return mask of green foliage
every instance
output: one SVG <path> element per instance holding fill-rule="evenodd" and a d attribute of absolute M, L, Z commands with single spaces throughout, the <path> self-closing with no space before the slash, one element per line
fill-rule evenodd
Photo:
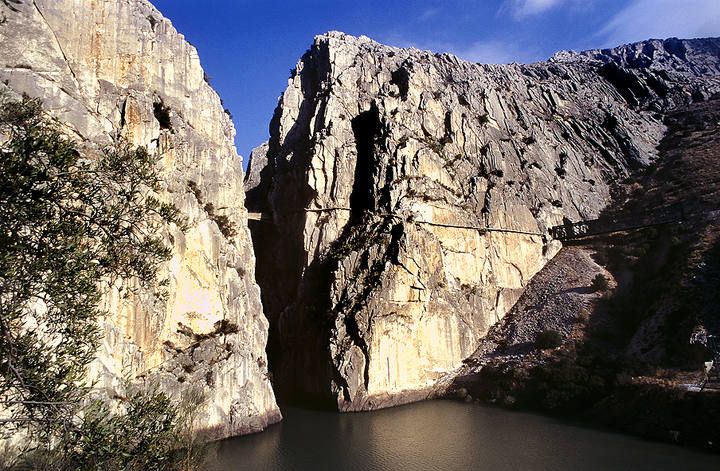
<path fill-rule="evenodd" d="M 190 433 L 190 425 L 199 404 L 204 400 L 197 392 L 192 392 L 178 406 L 164 394 L 153 391 L 134 390 L 122 402 L 122 411 L 113 411 L 107 403 L 99 400 L 92 401 L 83 411 L 81 421 L 65 435 L 53 449 L 40 449 L 31 451 L 21 456 L 18 464 L 20 468 L 87 471 L 96 470 L 118 471 L 173 470 L 197 470 L 204 460 L 204 446 L 197 446 Z"/>
<path fill-rule="evenodd" d="M 11 416 L 3 419 L 2 434 L 10 435 L 22 427 L 41 443 L 49 444 L 51 438 L 71 431 L 76 409 L 86 392 L 81 386 L 87 365 L 93 360 L 101 336 L 96 322 L 101 313 L 98 305 L 103 287 L 119 281 L 134 279 L 140 287 L 161 291 L 162 285 L 156 278 L 157 269 L 171 254 L 163 241 L 161 229 L 170 222 L 185 227 L 176 207 L 159 201 L 154 195 L 161 183 L 154 158 L 143 148 L 132 149 L 126 144 L 107 149 L 97 155 L 82 155 L 77 145 L 60 132 L 57 125 L 44 114 L 39 100 L 25 98 L 21 101 L 9 101 L 0 105 L 0 134 L 6 139 L 0 147 L 0 259 L 0 395 Z"/>
<path fill-rule="evenodd" d="M 538 349 L 549 349 L 556 348 L 562 345 L 563 338 L 561 333 L 555 330 L 549 329 L 545 329 L 538 334 L 536 338 L 535 345 Z"/>
<path fill-rule="evenodd" d="M 216 214 L 214 205 L 212 203 L 208 203 L 204 205 L 204 209 L 210 218 L 212 220 L 217 224 L 219 229 L 224 236 L 228 238 L 231 238 L 237 235 L 237 230 L 235 224 L 225 215 Z"/>
<path fill-rule="evenodd" d="M 137 393 L 128 399 L 125 413 L 113 414 L 107 405 L 100 401 L 93 402 L 85 411 L 81 425 L 70 433 L 68 442 L 63 444 L 66 451 L 63 458 L 69 464 L 68 469 L 167 469 L 171 455 L 173 439 L 172 435 L 178 411 L 164 394 L 141 394 Z"/>
<path fill-rule="evenodd" d="M 531 372 L 531 380 L 528 388 L 541 408 L 547 410 L 556 410 L 569 412 L 587 407 L 589 404 L 593 404 L 607 392 L 607 381 L 599 372 L 597 367 L 586 365 L 574 358 L 560 358 L 559 360 L 546 364 L 537 365 Z"/>
<path fill-rule="evenodd" d="M 496 401 L 510 395 L 517 399 L 516 405 L 561 413 L 576 414 L 591 407 L 608 394 L 619 371 L 618 367 L 602 360 L 572 351 L 557 351 L 549 361 L 508 364 L 486 365 L 481 371 L 481 377 L 479 397 Z"/>
<path fill-rule="evenodd" d="M 592 279 L 592 289 L 596 292 L 603 292 L 609 290 L 609 279 L 603 274 L 599 273 Z"/>
<path fill-rule="evenodd" d="M 638 329 L 648 318 L 654 316 L 664 297 L 675 299 L 671 313 L 664 321 L 662 346 L 668 352 L 664 361 L 666 366 L 677 365 L 685 367 L 686 355 L 690 353 L 688 339 L 696 320 L 704 305 L 697 291 L 693 292 L 695 281 L 679 289 L 682 278 L 691 278 L 686 274 L 694 268 L 688 265 L 690 254 L 690 240 L 696 236 L 692 230 L 686 233 L 681 226 L 664 231 L 658 231 L 653 228 L 643 230 L 617 240 L 600 249 L 601 256 L 605 260 L 610 271 L 622 274 L 622 282 L 604 302 L 604 306 L 613 322 L 600 327 L 592 333 L 602 335 L 619 348 L 623 348 L 635 336 Z M 710 280 L 697 277 L 697 287 Z M 714 291 L 702 286 L 699 293 Z"/>

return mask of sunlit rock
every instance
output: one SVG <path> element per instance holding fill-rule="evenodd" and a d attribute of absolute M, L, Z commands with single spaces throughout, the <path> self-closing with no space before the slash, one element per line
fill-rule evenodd
<path fill-rule="evenodd" d="M 616 50 L 558 54 L 552 61 L 529 65 L 482 65 L 462 61 L 452 55 L 383 46 L 369 39 L 334 32 L 318 37 L 298 64 L 276 109 L 264 167 L 253 166 L 246 206 L 264 217 L 254 234 L 263 299 L 271 324 L 269 357 L 279 393 L 285 397 L 313 399 L 343 410 L 371 409 L 428 397 L 442 374 L 458 367 L 476 348 L 479 340 L 515 303 L 530 279 L 556 254 L 560 244 L 549 235 L 549 228 L 564 222 L 595 218 L 609 202 L 612 184 L 657 157 L 656 146 L 665 129 L 656 111 L 718 92 L 716 41 L 653 41 Z M 689 60 L 707 65 L 703 70 L 688 65 Z"/>
<path fill-rule="evenodd" d="M 142 0 L 100 2 L 88 0 L 25 0 L 1 3 L 0 43 L 3 51 L 0 78 L 12 92 L 42 98 L 47 110 L 68 128 L 68 133 L 90 153 L 120 137 L 157 153 L 164 178 L 161 198 L 175 204 L 187 219 L 189 228 L 184 232 L 175 227 L 166 227 L 162 235 L 173 248 L 172 259 L 162 267 L 160 278 L 169 280 L 166 300 L 149 292 L 112 291 L 105 299 L 104 340 L 88 379 L 96 382 L 97 391 L 110 397 L 123 397 L 123 379 L 157 385 L 177 398 L 195 387 L 206 400 L 199 410 L 196 426 L 216 438 L 257 431 L 281 418 L 268 377 L 265 349 L 268 325 L 260 301 L 260 293 L 254 278 L 254 257 L 244 208 L 242 163 L 233 145 L 234 128 L 219 99 L 206 80 L 196 51 L 151 4 Z"/>

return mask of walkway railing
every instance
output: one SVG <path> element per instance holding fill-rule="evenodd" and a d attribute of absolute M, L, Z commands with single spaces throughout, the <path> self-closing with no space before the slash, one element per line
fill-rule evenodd
<path fill-rule="evenodd" d="M 687 216 L 682 206 L 667 207 L 647 213 L 637 214 L 620 218 L 603 217 L 598 219 L 588 220 L 572 223 L 568 223 L 550 228 L 550 235 L 555 239 L 562 241 L 569 241 L 581 239 L 587 237 L 618 232 L 624 232 L 664 225 L 678 223 L 686 220 Z"/>
<path fill-rule="evenodd" d="M 529 231 L 518 229 L 479 226 L 460 224 L 444 223 L 414 219 L 407 219 L 408 222 L 439 227 L 455 228 L 471 230 L 480 232 L 481 234 L 493 232 L 508 233 L 535 236 L 543 236 L 544 234 L 538 231 Z M 274 221 L 264 213 L 252 212 L 248 212 L 248 219 L 262 222 L 274 225 Z M 300 213 L 318 213 L 334 211 L 351 211 L 351 208 L 337 207 L 333 208 L 307 209 L 296 212 Z M 379 213 L 375 212 L 373 215 L 384 217 L 389 217 L 398 219 L 402 219 L 400 215 L 388 213 Z"/>

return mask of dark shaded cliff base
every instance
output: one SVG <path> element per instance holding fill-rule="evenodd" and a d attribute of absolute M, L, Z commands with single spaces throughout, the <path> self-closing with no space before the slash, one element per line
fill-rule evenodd
<path fill-rule="evenodd" d="M 589 238 L 567 246 L 535 277 L 513 310 L 493 329 L 456 378 L 449 394 L 460 398 L 579 417 L 642 436 L 720 451 L 720 388 L 713 384 L 701 391 L 695 386 L 703 381 L 703 362 L 712 360 L 710 349 L 690 342 L 691 334 L 701 325 L 709 334 L 720 335 L 720 116 L 720 102 L 717 98 L 680 108 L 666 116 L 667 133 L 660 146 L 658 162 L 626 180 L 615 192 L 613 206 L 601 216 L 609 221 L 674 221 L 653 227 Z M 543 330 L 554 331 L 563 345 L 555 348 L 537 349 L 535 341 Z M 593 285 L 592 280 L 598 272 L 608 277 L 607 288 Z"/>

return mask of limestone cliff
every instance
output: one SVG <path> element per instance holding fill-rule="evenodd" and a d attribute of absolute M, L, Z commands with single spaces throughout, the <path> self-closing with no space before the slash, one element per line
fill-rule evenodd
<path fill-rule="evenodd" d="M 267 219 L 254 230 L 258 278 L 271 325 L 269 355 L 278 393 L 285 397 L 304 397 L 349 410 L 371 409 L 426 397 L 441 374 L 455 368 L 472 353 L 489 327 L 509 311 L 530 279 L 556 254 L 560 243 L 551 239 L 547 229 L 564 221 L 594 218 L 609 201 L 613 182 L 653 160 L 664 129 L 660 112 L 679 103 L 700 100 L 720 90 L 718 40 L 652 41 L 613 50 L 558 54 L 548 62 L 526 65 L 481 65 L 462 61 L 451 55 L 383 46 L 367 38 L 331 33 L 319 37 L 299 62 L 275 111 L 268 150 L 258 149 L 257 159 L 268 164 L 252 166 L 246 206 Z"/>
<path fill-rule="evenodd" d="M 160 197 L 175 204 L 188 220 L 189 229 L 183 232 L 176 227 L 167 227 L 163 235 L 173 248 L 172 259 L 165 265 L 160 276 L 169 280 L 168 299 L 155 298 L 150 292 L 126 296 L 114 291 L 105 300 L 104 341 L 89 378 L 97 381 L 97 389 L 111 397 L 123 395 L 122 377 L 158 382 L 163 389 L 177 396 L 198 386 L 206 399 L 196 425 L 216 438 L 256 431 L 281 418 L 268 377 L 265 349 L 268 323 L 262 312 L 259 289 L 254 279 L 254 257 L 244 209 L 241 162 L 233 145 L 234 129 L 216 94 L 205 80 L 197 52 L 154 7 L 144 0 L 9 0 L 0 3 L 0 44 L 3 50 L 0 77 L 6 91 L 42 98 L 47 109 L 89 153 L 121 137 L 136 145 L 146 146 L 159 156 L 165 185 Z"/>

